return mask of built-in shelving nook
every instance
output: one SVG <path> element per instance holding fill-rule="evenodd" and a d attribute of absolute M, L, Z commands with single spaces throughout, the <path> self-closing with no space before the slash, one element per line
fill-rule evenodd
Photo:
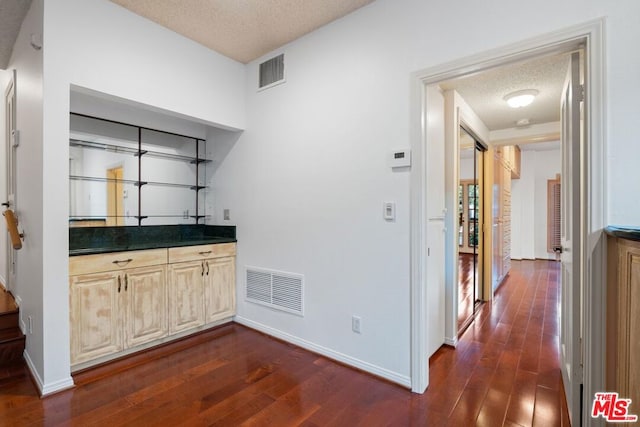
<path fill-rule="evenodd" d="M 212 161 L 205 158 L 206 141 L 200 138 L 72 112 L 70 116 L 70 145 L 69 168 L 70 196 L 70 226 L 105 226 L 187 224 L 204 223 L 206 178 L 204 164 Z"/>

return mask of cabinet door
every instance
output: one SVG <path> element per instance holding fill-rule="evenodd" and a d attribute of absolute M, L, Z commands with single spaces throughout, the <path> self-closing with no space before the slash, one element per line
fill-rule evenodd
<path fill-rule="evenodd" d="M 169 313 L 169 327 L 170 333 L 174 333 L 199 326 L 204 324 L 204 303 L 203 299 L 204 291 L 204 261 L 193 261 L 189 262 L 178 263 L 169 265 L 169 301 L 171 301 Z"/>
<path fill-rule="evenodd" d="M 617 239 L 619 247 L 618 282 L 618 325 L 617 386 L 616 391 L 626 398 L 632 399 L 632 413 L 638 414 L 638 402 L 640 402 L 640 341 L 638 337 L 640 333 L 640 243 L 633 241 Z"/>
<path fill-rule="evenodd" d="M 166 336 L 168 332 L 166 266 L 160 264 L 159 266 L 147 267 L 125 270 L 122 275 L 124 280 L 123 293 L 125 297 L 125 316 L 124 320 L 125 346 L 127 348 L 145 343 Z"/>
<path fill-rule="evenodd" d="M 209 259 L 205 261 L 205 309 L 206 315 L 205 322 L 208 323 L 235 315 L 235 307 L 236 303 L 235 294 L 235 257 L 227 257 L 225 258 Z"/>
<path fill-rule="evenodd" d="M 70 277 L 70 325 L 71 361 L 72 365 L 123 350 L 123 341 L 121 332 L 120 309 L 120 295 L 118 283 L 118 272 L 107 272 Z"/>

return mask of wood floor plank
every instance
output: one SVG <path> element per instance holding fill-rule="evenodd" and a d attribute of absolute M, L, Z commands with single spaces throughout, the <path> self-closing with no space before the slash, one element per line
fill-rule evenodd
<path fill-rule="evenodd" d="M 126 359 L 75 375 L 77 386 L 73 389 L 40 399 L 24 365 L 0 372 L 0 425 L 23 426 L 156 426 L 160 425 L 209 426 L 407 426 L 483 425 L 528 426 L 568 426 L 569 420 L 560 371 L 558 336 L 558 303 L 560 298 L 557 263 L 544 261 L 514 261 L 512 269 L 493 301 L 480 306 L 473 322 L 459 338 L 457 348 L 443 346 L 430 359 L 430 386 L 425 394 L 417 395 L 403 388 L 237 324 L 229 324 L 210 332 L 132 357 L 128 365 Z"/>

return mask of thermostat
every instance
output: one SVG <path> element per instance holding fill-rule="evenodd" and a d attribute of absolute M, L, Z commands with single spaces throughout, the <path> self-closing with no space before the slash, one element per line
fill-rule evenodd
<path fill-rule="evenodd" d="M 400 167 L 407 167 L 411 165 L 411 149 L 399 149 L 392 151 L 389 157 L 389 166 L 393 168 Z"/>

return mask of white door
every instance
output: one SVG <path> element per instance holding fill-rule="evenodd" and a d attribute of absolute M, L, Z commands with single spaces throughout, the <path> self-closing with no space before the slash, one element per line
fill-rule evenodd
<path fill-rule="evenodd" d="M 5 125 L 6 133 L 5 137 L 6 169 L 6 200 L 1 200 L 3 206 L 3 210 L 9 208 L 15 210 L 15 146 L 14 142 L 17 137 L 16 126 L 16 98 L 15 93 L 16 75 L 15 70 L 11 79 L 5 93 Z M 0 274 L 4 276 L 6 282 L 5 284 L 8 290 L 13 289 L 13 284 L 15 281 L 15 262 L 16 256 L 8 233 L 3 233 L 5 237 L 6 268 Z M 2 228 L 5 228 L 3 224 Z"/>
<path fill-rule="evenodd" d="M 580 387 L 582 383 L 581 314 L 582 301 L 581 282 L 581 225 L 582 220 L 581 199 L 581 164 L 580 160 L 581 142 L 581 113 L 580 109 L 583 98 L 583 93 L 580 76 L 580 53 L 572 53 L 561 103 L 562 150 L 561 223 L 561 295 L 560 338 L 561 367 L 568 407 L 572 425 L 580 425 Z"/>
<path fill-rule="evenodd" d="M 427 339 L 427 352 L 425 360 L 435 353 L 445 341 L 445 250 L 445 135 L 444 114 L 445 102 L 443 94 L 437 86 L 428 86 L 426 90 L 428 115 L 426 125 L 427 147 L 426 184 L 429 194 L 429 199 L 426 205 L 427 222 L 426 301 L 426 317 L 425 328 L 428 328 Z"/>

